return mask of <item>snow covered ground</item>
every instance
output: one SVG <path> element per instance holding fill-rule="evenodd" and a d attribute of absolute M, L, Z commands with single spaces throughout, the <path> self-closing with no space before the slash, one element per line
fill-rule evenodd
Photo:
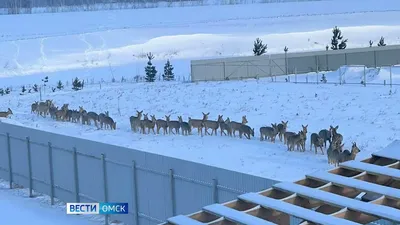
<path fill-rule="evenodd" d="M 310 134 L 337 124 L 348 149 L 352 141 L 356 141 L 362 152 L 359 157 L 365 157 L 383 148 L 399 135 L 398 109 L 394 107 L 398 102 L 397 86 L 390 90 L 387 86 L 335 85 L 296 84 L 280 82 L 272 83 L 267 79 L 240 81 L 193 83 L 181 82 L 189 78 L 189 63 L 191 59 L 251 54 L 253 40 L 260 36 L 268 46 L 268 52 L 281 52 L 286 45 L 290 51 L 301 51 L 323 49 L 330 39 L 332 26 L 338 25 L 349 40 L 349 47 L 367 46 L 370 39 L 376 41 L 383 35 L 388 44 L 397 44 L 400 36 L 399 15 L 400 5 L 399 1 L 387 0 L 382 5 L 372 0 L 356 1 L 337 1 L 195 7 L 44 14 L 5 16 L 0 23 L 3 34 L 0 40 L 1 55 L 0 64 L 1 87 L 13 87 L 11 94 L 0 97 L 0 109 L 12 108 L 14 114 L 11 119 L 2 119 L 2 121 L 75 136 L 111 143 L 212 165 L 280 180 L 292 180 L 301 178 L 304 174 L 329 168 L 325 156 L 308 152 L 288 152 L 281 143 L 272 144 L 258 141 L 258 127 L 283 120 L 289 120 L 289 130 L 298 131 L 302 124 L 308 124 Z M 202 112 L 210 112 L 210 119 L 216 119 L 219 113 L 233 120 L 240 120 L 242 115 L 247 115 L 250 125 L 256 129 L 256 137 L 252 140 L 224 137 L 200 137 L 195 134 L 189 137 L 133 134 L 129 128 L 129 116 L 134 115 L 137 109 L 160 118 L 169 113 L 174 120 L 178 116 L 200 118 Z M 42 94 L 42 99 L 53 99 L 58 106 L 68 102 L 73 109 L 83 105 L 87 110 L 99 112 L 108 111 L 117 122 L 118 129 L 114 131 L 99 130 L 78 124 L 62 123 L 30 114 L 30 104 L 40 98 L 38 93 L 20 95 L 21 85 L 40 84 L 44 76 L 49 76 L 49 85 L 54 87 L 58 80 L 69 83 L 65 90 L 52 93 L 48 87 Z M 145 52 L 153 52 L 156 57 L 154 62 L 160 72 L 166 59 L 171 59 L 179 81 L 148 84 L 132 82 L 135 76 L 144 74 Z M 346 83 L 360 83 L 362 71 L 358 68 L 347 68 L 341 76 L 337 71 L 326 74 L 329 83 L 343 76 Z M 368 80 L 381 83 L 388 78 L 388 70 L 384 68 L 380 70 L 368 70 Z M 80 92 L 71 91 L 71 80 L 74 76 L 86 80 L 87 86 Z M 296 75 L 299 80 L 316 79 L 315 75 Z M 400 71 L 393 69 L 394 82 L 399 82 Z M 113 75 L 119 81 L 124 77 L 128 82 L 109 83 Z M 345 2 L 348 7 L 336 7 Z"/>
<path fill-rule="evenodd" d="M 65 203 L 57 201 L 54 206 L 50 206 L 50 200 L 48 196 L 39 195 L 33 198 L 29 198 L 29 194 L 28 190 L 19 188 L 13 189 L 8 189 L 8 184 L 0 179 L 0 207 L 2 224 L 7 225 L 73 225 L 99 225 L 104 224 L 103 216 L 96 216 L 68 215 L 66 214 Z"/>
<path fill-rule="evenodd" d="M 0 77 L 20 77 L 2 81 L 4 85 L 38 82 L 45 75 L 49 75 L 55 80 L 69 80 L 74 76 L 94 78 L 98 81 L 105 77 L 111 80 L 110 65 L 115 76 L 124 76 L 131 77 L 142 74 L 146 61 L 145 53 L 151 52 L 156 56 L 153 61 L 160 72 L 166 59 L 170 59 L 176 68 L 176 75 L 188 79 L 190 74 L 189 59 L 230 56 L 250 55 L 254 38 L 261 37 L 268 46 L 268 53 L 283 52 L 284 47 L 288 45 L 289 51 L 301 51 L 325 49 L 325 45 L 330 41 L 332 27 L 336 25 L 342 28 L 344 36 L 349 39 L 348 48 L 354 47 L 367 46 L 370 39 L 376 43 L 382 35 L 388 44 L 399 44 L 400 30 L 397 19 L 400 6 L 398 1 L 388 0 L 383 4 L 377 4 L 374 0 L 352 1 L 335 0 L 335 1 L 278 3 L 264 4 L 144 9 L 112 11 L 84 12 L 6 16 L 0 24 L 2 35 L 0 39 Z M 346 1 L 347 8 L 336 7 Z"/>
<path fill-rule="evenodd" d="M 298 132 L 302 125 L 308 124 L 308 135 L 333 125 L 339 125 L 339 132 L 343 135 L 346 149 L 351 147 L 351 142 L 356 141 L 362 152 L 358 157 L 367 157 L 373 152 L 380 150 L 400 135 L 399 107 L 392 107 L 400 103 L 396 86 L 390 96 L 388 86 L 372 86 L 350 85 L 346 86 L 282 83 L 271 83 L 268 78 L 258 80 L 192 83 L 171 82 L 141 83 L 113 83 L 103 86 L 91 85 L 77 92 L 70 89 L 44 94 L 42 99 L 53 99 L 58 107 L 67 102 L 72 110 L 82 106 L 89 111 L 101 112 L 108 111 L 117 122 L 117 131 L 98 130 L 93 126 L 84 126 L 80 124 L 57 122 L 49 118 L 42 118 L 30 113 L 30 104 L 39 98 L 38 93 L 21 96 L 17 93 L 3 96 L 0 108 L 5 109 L 10 106 L 14 113 L 13 118 L 4 121 L 44 130 L 100 141 L 198 162 L 270 178 L 290 181 L 301 178 L 305 174 L 318 170 L 325 170 L 329 168 L 326 155 L 316 155 L 308 150 L 304 153 L 296 152 L 287 152 L 287 148 L 281 142 L 273 143 L 259 142 L 259 128 L 282 120 L 289 121 L 288 130 Z M 255 128 L 256 137 L 251 140 L 217 136 L 208 136 L 200 137 L 195 130 L 192 136 L 170 135 L 147 135 L 132 133 L 129 123 L 129 117 L 136 114 L 137 109 L 161 119 L 166 114 L 176 121 L 179 114 L 186 120 L 189 116 L 193 118 L 201 118 L 203 112 L 210 113 L 210 119 L 216 119 L 219 114 L 236 121 L 240 120 L 242 115 L 246 115 L 250 126 Z"/>

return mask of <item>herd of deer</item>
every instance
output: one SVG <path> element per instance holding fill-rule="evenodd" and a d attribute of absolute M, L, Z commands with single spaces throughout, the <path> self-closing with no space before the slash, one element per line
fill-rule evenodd
<path fill-rule="evenodd" d="M 116 122 L 109 116 L 108 111 L 104 113 L 97 114 L 97 113 L 90 111 L 88 112 L 82 107 L 80 105 L 78 110 L 72 110 L 68 108 L 70 104 L 64 104 L 60 109 L 54 105 L 52 100 L 47 100 L 44 102 L 34 102 L 31 106 L 31 113 L 36 113 L 41 116 L 46 117 L 46 115 L 50 115 L 50 117 L 58 121 L 67 121 L 75 123 L 81 122 L 82 124 L 91 125 L 92 120 L 97 128 L 105 128 L 105 129 L 109 128 L 115 131 L 116 127 Z"/>
<path fill-rule="evenodd" d="M 197 128 L 198 134 L 203 136 L 203 128 L 205 135 L 217 135 L 217 130 L 220 129 L 220 135 L 231 136 L 236 137 L 236 131 L 241 139 L 243 135 L 249 140 L 254 134 L 254 129 L 247 125 L 248 122 L 246 116 L 242 116 L 242 123 L 230 121 L 229 116 L 225 121 L 222 115 L 218 115 L 217 121 L 207 119 L 210 113 L 203 113 L 203 119 L 196 119 L 188 118 L 188 122 L 184 122 L 180 115 L 177 121 L 170 120 L 170 115 L 165 115 L 165 120 L 156 118 L 153 114 L 150 119 L 143 111 L 137 111 L 137 115 L 129 117 L 132 132 L 139 132 L 144 134 L 149 133 L 151 129 L 154 134 L 159 134 L 162 128 L 164 134 L 179 134 L 181 129 L 183 135 L 191 135 L 192 129 Z M 76 123 L 81 122 L 90 126 L 92 120 L 97 128 L 99 128 L 98 123 L 102 129 L 105 124 L 105 129 L 109 128 L 115 130 L 116 128 L 116 122 L 109 116 L 108 111 L 98 114 L 94 112 L 87 112 L 81 105 L 78 110 L 72 110 L 68 109 L 68 104 L 64 104 L 60 109 L 53 104 L 52 100 L 47 100 L 44 102 L 34 102 L 31 106 L 31 113 L 36 113 L 44 117 L 49 114 L 51 118 L 61 121 L 68 121 Z M 316 155 L 318 147 L 324 155 L 323 146 L 326 150 L 326 143 L 329 142 L 329 146 L 327 150 L 328 163 L 336 166 L 340 163 L 355 159 L 356 155 L 360 150 L 353 141 L 351 150 L 343 150 L 343 136 L 337 132 L 338 126 L 334 127 L 330 125 L 330 129 L 321 129 L 318 134 L 313 132 L 310 137 L 310 151 L 314 145 Z M 275 123 L 270 126 L 260 127 L 260 141 L 268 140 L 274 143 L 278 135 L 280 141 L 287 145 L 289 151 L 294 151 L 295 147 L 299 151 L 305 152 L 305 145 L 307 137 L 308 125 L 302 125 L 302 129 L 298 133 L 287 131 L 287 127 L 288 121 L 282 121 L 279 124 Z M 7 117 L 13 113 L 9 107 L 7 112 L 0 112 L 0 117 Z M 208 132 L 211 128 L 211 133 Z"/>
<path fill-rule="evenodd" d="M 144 114 L 143 111 L 137 111 L 137 116 L 131 116 L 130 119 L 131 130 L 135 132 L 140 131 L 140 133 L 146 134 L 146 127 L 149 134 L 151 129 L 154 134 L 159 134 L 162 128 L 164 134 L 178 134 L 181 128 L 183 136 L 191 134 L 192 129 L 196 128 L 199 135 L 203 136 L 203 128 L 205 135 L 217 135 L 217 130 L 220 129 L 220 135 L 233 136 L 238 132 L 241 139 L 243 135 L 249 140 L 254 134 L 254 129 L 247 125 L 248 122 L 246 116 L 242 116 L 242 123 L 231 121 L 229 117 L 224 120 L 222 115 L 218 115 L 218 120 L 208 120 L 209 113 L 203 113 L 203 119 L 196 119 L 188 118 L 188 122 L 184 122 L 179 115 L 177 121 L 170 121 L 170 115 L 165 115 L 165 120 L 161 119 L 157 119 L 153 114 L 149 120 L 148 114 Z M 336 166 L 340 163 L 351 160 L 354 160 L 357 154 L 360 150 L 354 141 L 350 150 L 343 150 L 343 136 L 337 132 L 338 126 L 334 127 L 330 126 L 330 128 L 319 131 L 319 133 L 311 133 L 310 150 L 315 146 L 315 155 L 318 147 L 324 155 L 323 146 L 326 150 L 326 141 L 330 142 L 327 151 L 328 163 Z M 293 151 L 296 145 L 298 151 L 305 151 L 305 145 L 308 129 L 308 125 L 302 125 L 302 130 L 297 133 L 293 132 L 287 131 L 287 127 L 288 121 L 282 121 L 278 124 L 276 123 L 260 128 L 260 141 L 268 140 L 274 143 L 277 136 L 288 146 L 288 151 Z M 208 132 L 211 128 L 211 133 Z"/>

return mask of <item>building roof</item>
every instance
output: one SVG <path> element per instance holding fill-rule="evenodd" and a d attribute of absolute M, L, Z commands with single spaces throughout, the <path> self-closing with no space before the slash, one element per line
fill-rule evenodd
<path fill-rule="evenodd" d="M 365 224 L 383 219 L 394 222 L 400 223 L 400 141 L 395 141 L 382 151 L 373 154 L 370 158 L 360 161 L 348 161 L 329 171 L 321 171 L 307 175 L 304 179 L 294 182 L 284 182 L 273 185 L 270 189 L 264 190 L 257 193 L 248 193 L 238 196 L 236 200 L 221 204 L 215 204 L 203 207 L 201 211 L 185 216 L 181 215 L 170 218 L 165 225 L 226 225 L 243 224 L 247 225 L 278 224 L 290 224 L 291 220 L 298 219 L 302 225 L 316 224 L 333 225 L 339 224 L 346 225 Z M 366 194 L 373 194 L 374 198 L 362 201 L 358 196 Z"/>

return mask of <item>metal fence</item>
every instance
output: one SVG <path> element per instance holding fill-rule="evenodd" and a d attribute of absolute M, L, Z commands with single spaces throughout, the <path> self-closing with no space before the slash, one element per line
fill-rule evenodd
<path fill-rule="evenodd" d="M 400 85 L 400 74 L 398 75 L 392 72 L 398 70 L 400 73 L 400 66 L 393 66 L 372 68 L 368 68 L 365 66 L 350 65 L 352 66 L 348 66 L 340 67 L 336 72 L 325 71 L 321 71 L 316 73 L 298 74 L 296 72 L 293 74 L 277 76 L 271 76 L 271 82 L 286 82 L 304 84 L 323 84 L 346 85 L 360 85 L 364 86 L 373 85 L 381 85 L 391 87 Z"/>
<path fill-rule="evenodd" d="M 293 53 L 275 54 L 256 56 L 224 58 L 197 60 L 191 60 L 191 81 L 213 81 L 230 80 L 252 78 L 269 77 L 287 75 L 296 73 L 299 74 L 324 71 L 336 71 L 341 67 L 347 65 L 362 65 L 368 68 L 375 68 L 390 65 L 395 65 L 400 64 L 400 45 L 362 48 L 357 48 L 341 50 L 318 51 Z"/>
<path fill-rule="evenodd" d="M 29 188 L 31 197 L 35 195 L 33 191 L 49 195 L 53 205 L 55 197 L 65 202 L 129 202 L 129 215 L 113 215 L 105 218 L 106 224 L 112 219 L 128 224 L 143 225 L 158 224 L 164 222 L 167 218 L 180 214 L 186 214 L 200 210 L 203 206 L 215 203 L 221 203 L 235 199 L 237 195 L 253 191 L 259 191 L 270 187 L 277 181 L 187 161 L 98 142 L 56 134 L 0 122 L 0 178 L 8 180 L 12 189 L 14 184 Z"/>

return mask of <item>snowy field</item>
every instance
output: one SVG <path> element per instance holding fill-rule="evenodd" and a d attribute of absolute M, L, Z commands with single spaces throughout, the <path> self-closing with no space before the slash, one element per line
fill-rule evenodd
<path fill-rule="evenodd" d="M 358 158 L 366 157 L 386 146 L 400 134 L 399 109 L 395 107 L 399 102 L 396 85 L 391 89 L 387 86 L 360 86 L 361 70 L 357 68 L 344 69 L 343 75 L 337 71 L 326 74 L 328 81 L 345 78 L 346 82 L 353 81 L 359 85 L 324 85 L 272 82 L 268 79 L 221 82 L 187 83 L 190 69 L 189 60 L 211 57 L 250 55 L 254 38 L 261 37 L 268 46 L 268 52 L 282 52 L 285 45 L 292 51 L 322 50 L 330 40 L 332 27 L 338 25 L 349 42 L 348 47 L 367 46 L 370 39 L 376 42 L 383 35 L 387 44 L 398 44 L 400 35 L 399 16 L 400 2 L 388 0 L 381 4 L 371 0 L 359 1 L 308 2 L 150 9 L 5 16 L 0 23 L 3 35 L 0 39 L 1 58 L 0 65 L 1 87 L 13 87 L 10 95 L 1 96 L 0 109 L 4 111 L 9 107 L 15 112 L 11 119 L 1 121 L 54 132 L 95 140 L 185 159 L 274 179 L 292 181 L 314 171 L 329 169 L 326 156 L 308 151 L 304 153 L 286 151 L 286 147 L 280 142 L 274 144 L 259 141 L 259 127 L 283 120 L 289 120 L 288 131 L 299 131 L 302 125 L 308 124 L 308 135 L 333 125 L 339 125 L 339 131 L 344 137 L 345 148 L 349 148 L 352 141 L 356 141 L 361 150 Z M 203 112 L 210 112 L 210 119 L 216 119 L 219 114 L 236 121 L 246 114 L 250 126 L 255 127 L 256 135 L 252 140 L 215 136 L 198 137 L 196 132 L 191 136 L 140 135 L 130 132 L 129 117 L 135 114 L 136 110 L 142 110 L 159 118 L 169 115 L 175 120 L 178 116 L 200 118 Z M 98 130 L 94 127 L 53 121 L 49 118 L 40 118 L 30 113 L 30 104 L 39 99 L 38 93 L 20 95 L 21 85 L 40 84 L 44 76 L 49 76 L 49 85 L 54 87 L 59 79 L 67 86 L 64 90 L 52 93 L 48 86 L 42 94 L 42 99 L 53 99 L 58 107 L 67 102 L 72 110 L 82 106 L 87 110 L 98 112 L 108 111 L 117 122 L 117 131 Z M 171 59 L 178 81 L 147 84 L 132 82 L 135 76 L 143 76 L 146 60 L 144 56 L 146 52 L 153 52 L 156 58 L 154 62 L 160 72 L 166 59 Z M 368 71 L 368 79 L 381 83 L 388 78 L 388 69 Z M 71 80 L 74 76 L 83 79 L 89 84 L 81 91 L 71 91 Z M 400 70 L 393 69 L 394 82 L 399 82 Z M 313 79 L 313 75 L 296 75 L 298 80 Z M 124 77 L 127 82 L 110 82 L 113 76 L 119 81 Z M 347 7 L 337 7 L 345 2 Z"/>
<path fill-rule="evenodd" d="M 176 69 L 176 75 L 187 80 L 190 76 L 190 59 L 217 57 L 251 55 L 252 44 L 256 37 L 261 37 L 268 46 L 268 53 L 283 52 L 284 47 L 288 46 L 290 51 L 323 50 L 330 40 L 332 27 L 336 25 L 342 28 L 344 36 L 349 39 L 348 48 L 367 46 L 370 39 L 376 42 L 384 35 L 387 44 L 399 44 L 400 30 L 397 20 L 400 2 L 392 0 L 387 0 L 383 5 L 371 0 L 361 1 L 337 1 L 277 3 L 267 4 L 164 8 L 110 11 L 84 12 L 6 16 L 0 26 L 2 33 L 0 40 L 0 77 L 14 77 L 10 79 L 4 79 L 1 85 L 29 84 L 40 81 L 45 74 L 51 76 L 54 84 L 59 79 L 65 81 L 75 77 L 112 80 L 111 70 L 114 76 L 132 78 L 137 75 L 143 75 L 147 52 L 151 52 L 156 56 L 153 61 L 160 72 L 165 61 L 170 58 Z M 347 7 L 336 7 L 345 2 Z"/>
<path fill-rule="evenodd" d="M 100 225 L 104 224 L 104 216 L 82 215 L 66 215 L 65 203 L 57 201 L 55 201 L 55 205 L 50 206 L 50 198 L 36 193 L 34 198 L 29 198 L 29 191 L 26 189 L 17 188 L 11 189 L 8 188 L 8 183 L 0 179 L 0 195 L 1 203 L 0 205 L 2 224 L 7 225 L 62 225 Z"/>
<path fill-rule="evenodd" d="M 279 142 L 275 143 L 259 142 L 259 127 L 284 120 L 289 120 L 288 130 L 298 132 L 302 125 L 308 125 L 308 135 L 323 129 L 328 129 L 330 125 L 339 125 L 339 132 L 343 135 L 346 149 L 351 147 L 351 142 L 356 141 L 362 152 L 358 157 L 367 157 L 373 152 L 380 150 L 400 135 L 399 109 L 392 106 L 400 103 L 396 87 L 390 96 L 389 88 L 384 86 L 341 85 L 343 86 L 283 83 L 272 83 L 268 80 L 259 80 L 193 83 L 169 82 L 158 82 L 150 84 L 136 83 L 115 83 L 102 86 L 94 85 L 77 92 L 70 89 L 44 94 L 43 99 L 53 99 L 56 105 L 60 106 L 67 102 L 72 110 L 82 106 L 87 110 L 99 113 L 106 111 L 117 121 L 117 131 L 99 130 L 94 126 L 85 126 L 78 124 L 54 121 L 48 117 L 42 118 L 30 113 L 30 103 L 38 100 L 39 94 L 35 93 L 21 96 L 17 93 L 3 96 L 0 108 L 13 108 L 14 115 L 7 122 L 65 134 L 72 136 L 90 139 L 175 157 L 280 180 L 291 180 L 299 179 L 305 174 L 318 170 L 330 169 L 325 155 L 316 155 L 308 150 L 304 153 L 296 152 L 287 152 L 286 146 Z M 208 136 L 200 137 L 195 130 L 192 136 L 141 134 L 131 133 L 128 117 L 135 115 L 137 109 L 161 118 L 169 114 L 175 121 L 180 114 L 186 121 L 189 116 L 193 118 L 201 118 L 203 112 L 210 113 L 210 119 L 216 120 L 219 114 L 236 121 L 240 120 L 242 115 L 246 115 L 250 126 L 256 129 L 255 137 L 251 140 L 217 136 Z"/>

